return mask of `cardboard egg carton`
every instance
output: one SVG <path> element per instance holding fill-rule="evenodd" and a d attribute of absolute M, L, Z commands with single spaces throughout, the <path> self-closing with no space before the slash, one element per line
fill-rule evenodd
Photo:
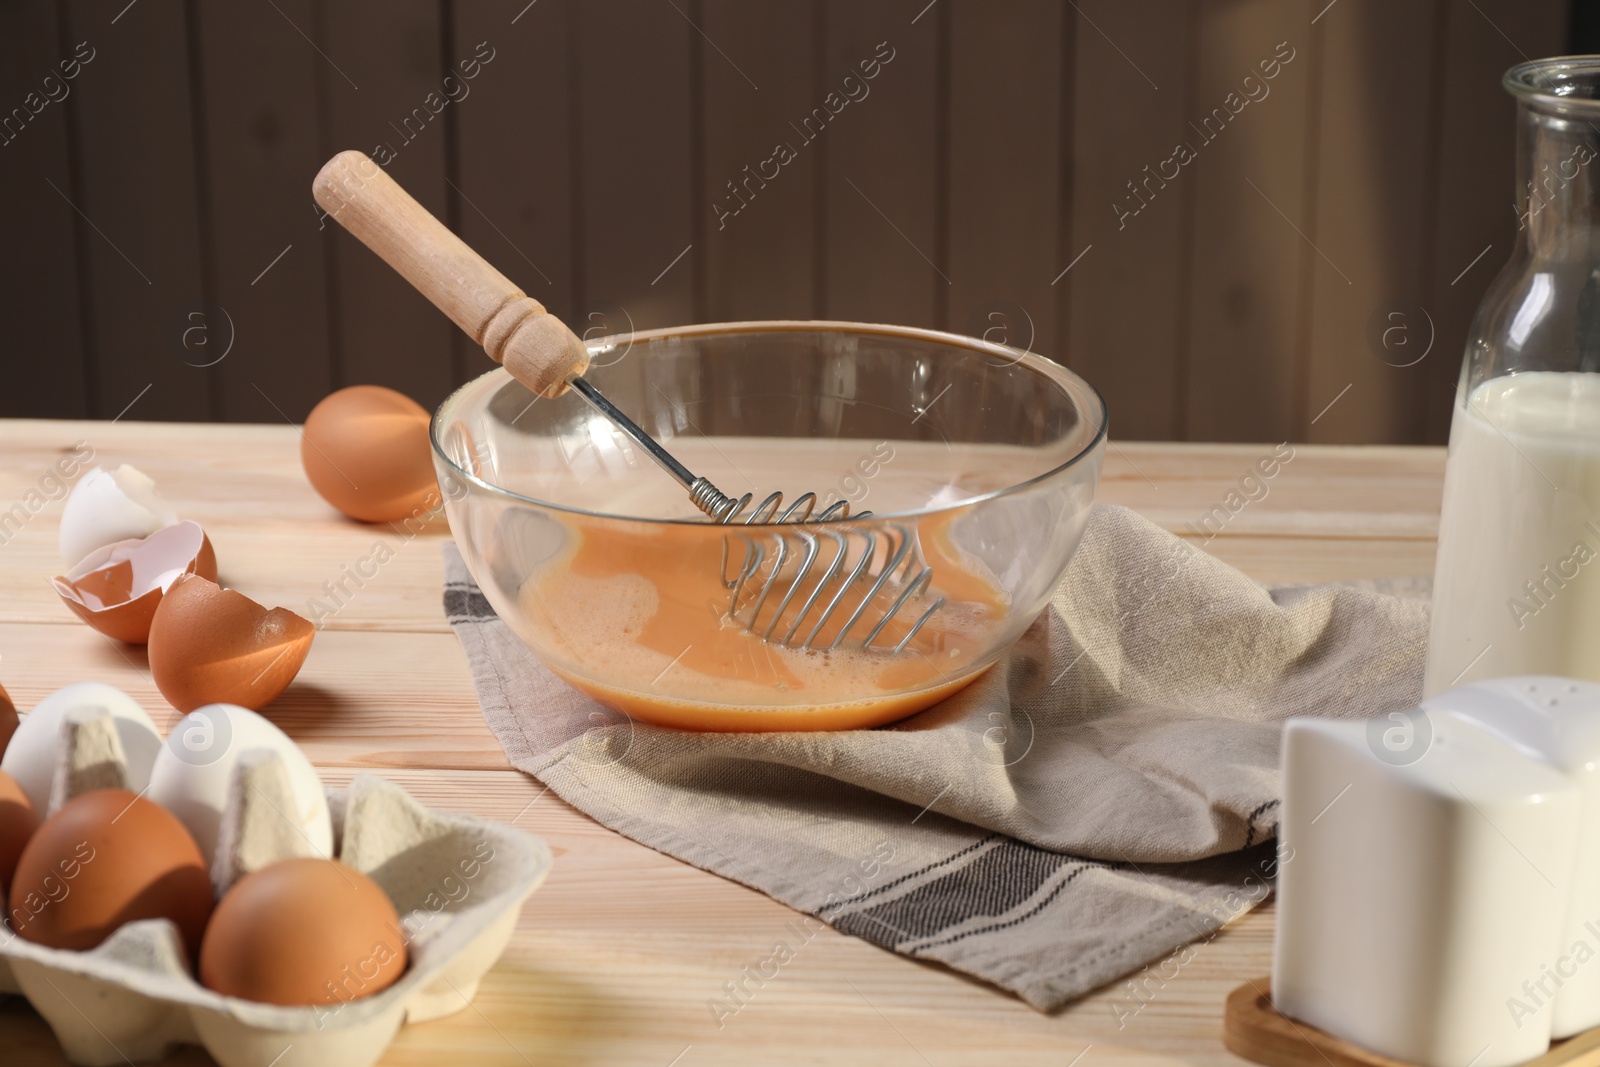
<path fill-rule="evenodd" d="M 523 903 L 548 874 L 553 858 L 544 842 L 501 823 L 430 810 L 382 778 L 361 774 L 343 791 L 327 790 L 338 858 L 372 878 L 394 902 L 408 941 L 409 966 L 398 982 L 379 993 L 327 1006 L 288 1008 L 225 997 L 202 987 L 190 969 L 177 929 L 165 919 L 127 923 L 96 949 L 84 952 L 51 949 L 0 931 L 0 992 L 22 993 L 49 1024 L 71 1063 L 92 1067 L 159 1060 L 176 1044 L 199 1044 L 223 1067 L 364 1067 L 379 1059 L 402 1025 L 450 1015 L 467 1007 L 481 980 L 509 943 Z M 235 771 L 212 874 L 218 897 L 239 877 L 281 859 L 310 854 L 309 843 L 276 812 L 295 808 L 281 759 L 264 749 L 242 753 Z M 126 759 L 111 717 L 94 708 L 68 714 L 50 808 L 93 788 L 124 787 Z"/>

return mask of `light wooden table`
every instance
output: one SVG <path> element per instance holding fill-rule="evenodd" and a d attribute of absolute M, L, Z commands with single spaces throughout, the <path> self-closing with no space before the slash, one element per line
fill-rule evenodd
<path fill-rule="evenodd" d="M 481 717 L 462 651 L 442 616 L 440 541 L 449 535 L 442 521 L 414 538 L 345 520 L 317 498 L 302 475 L 294 427 L 0 421 L 0 513 L 23 501 L 59 456 L 86 441 L 100 464 L 132 463 L 152 476 L 182 516 L 201 522 L 216 545 L 222 580 L 262 603 L 299 609 L 384 540 L 396 553 L 319 632 L 303 672 L 269 713 L 308 753 L 332 785 L 364 770 L 381 772 L 434 806 L 510 821 L 548 841 L 558 858 L 552 877 L 527 905 L 512 945 L 468 1010 L 403 1030 L 384 1064 L 578 1064 L 698 1067 L 704 1064 L 975 1064 L 1242 1063 L 1220 1046 L 1223 997 L 1240 981 L 1270 971 L 1271 906 L 1241 918 L 1178 971 L 1111 986 L 1054 1016 L 1042 1015 L 989 986 L 827 930 L 746 1008 L 719 1029 L 705 1005 L 747 963 L 765 956 L 794 913 L 760 894 L 668 858 L 592 823 L 510 765 Z M 1443 449 L 1300 447 L 1260 499 L 1245 506 L 1206 549 L 1262 581 L 1303 582 L 1431 574 L 1444 456 Z M 143 650 L 116 646 L 74 619 L 46 583 L 58 571 L 55 502 L 46 502 L 0 549 L 0 680 L 24 710 L 57 686 L 98 679 L 130 691 L 164 728 L 178 717 L 150 682 Z M 1218 504 L 1271 446 L 1116 444 L 1108 452 L 1099 500 L 1128 505 L 1181 534 Z M 0 1006 L 0 1064 L 63 1064 L 49 1029 L 19 998 Z M 184 1049 L 171 1062 L 209 1063 L 198 1049 Z"/>

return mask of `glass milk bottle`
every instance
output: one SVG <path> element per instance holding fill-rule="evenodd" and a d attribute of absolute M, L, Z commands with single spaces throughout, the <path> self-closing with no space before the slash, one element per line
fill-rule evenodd
<path fill-rule="evenodd" d="M 1513 67 L 1503 80 L 1518 109 L 1517 244 L 1478 310 L 1469 339 L 1452 422 L 1436 570 L 1425 688 L 1428 694 L 1479 679 L 1537 672 L 1600 681 L 1600 56 L 1541 60 Z"/>

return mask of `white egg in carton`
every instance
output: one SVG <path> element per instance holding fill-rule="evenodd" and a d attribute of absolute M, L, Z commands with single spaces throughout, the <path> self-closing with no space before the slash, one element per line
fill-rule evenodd
<path fill-rule="evenodd" d="M 192 974 L 177 928 L 164 919 L 129 922 L 93 951 L 79 952 L 48 948 L 12 935 L 0 947 L 0 993 L 22 993 L 51 1026 L 70 1062 L 87 1067 L 159 1060 L 176 1044 L 199 1044 L 223 1067 L 364 1067 L 379 1059 L 403 1024 L 442 1017 L 464 1009 L 509 942 L 524 902 L 548 874 L 553 858 L 543 841 L 500 823 L 426 809 L 397 785 L 362 773 L 344 791 L 326 790 L 337 858 L 372 878 L 394 903 L 407 936 L 409 967 L 394 985 L 372 995 L 327 1006 L 283 1007 L 226 997 L 203 987 Z M 268 747 L 240 751 L 231 774 L 211 872 L 218 899 L 236 879 L 281 859 L 319 854 L 305 833 L 281 813 L 296 810 L 291 762 Z M 112 712 L 103 707 L 79 707 L 63 715 L 49 810 L 78 794 L 101 788 L 138 788 Z"/>

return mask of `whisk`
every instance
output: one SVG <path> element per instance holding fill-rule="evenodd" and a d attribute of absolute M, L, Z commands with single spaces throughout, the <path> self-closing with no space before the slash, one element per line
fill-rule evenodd
<path fill-rule="evenodd" d="M 914 528 L 899 524 L 866 528 L 852 524 L 848 501 L 829 504 L 816 513 L 820 498 L 808 491 L 785 508 L 783 493 L 773 492 L 752 509 L 753 493 L 732 497 L 686 467 L 582 376 L 590 364 L 586 346 L 564 323 L 524 293 L 414 200 L 372 158 L 354 149 L 337 154 L 322 167 L 313 183 L 313 196 L 324 210 L 391 266 L 536 395 L 553 398 L 571 388 L 634 441 L 688 492 L 691 503 L 714 523 L 743 528 L 723 538 L 721 580 L 728 596 L 726 617 L 766 642 L 792 648 L 901 653 L 946 601 L 941 597 L 917 613 L 933 579 Z"/>
<path fill-rule="evenodd" d="M 889 526 L 883 536 L 871 529 L 777 529 L 783 525 L 835 523 L 851 518 L 848 501 L 833 502 L 812 518 L 820 499 L 809 491 L 784 508 L 782 492 L 772 492 L 750 511 L 743 524 L 765 526 L 760 540 L 748 533 L 738 536 L 745 548 L 743 561 L 730 573 L 730 539 L 722 544 L 722 582 L 729 595 L 727 615 L 769 643 L 815 650 L 843 648 L 871 649 L 909 603 L 928 589 L 934 572 L 924 562 L 915 530 L 899 525 Z M 731 498 L 703 476 L 696 476 L 582 376 L 574 376 L 566 383 L 639 445 L 663 469 L 687 490 L 692 503 L 715 523 L 737 524 L 754 498 L 750 492 Z M 901 652 L 944 603 L 942 596 L 922 612 L 889 651 Z M 820 574 L 815 571 L 825 538 L 836 549 Z M 836 630 L 829 626 L 842 609 L 848 612 Z M 769 615 L 762 615 L 776 589 L 781 589 Z M 860 512 L 857 521 L 871 516 L 871 512 Z"/>

